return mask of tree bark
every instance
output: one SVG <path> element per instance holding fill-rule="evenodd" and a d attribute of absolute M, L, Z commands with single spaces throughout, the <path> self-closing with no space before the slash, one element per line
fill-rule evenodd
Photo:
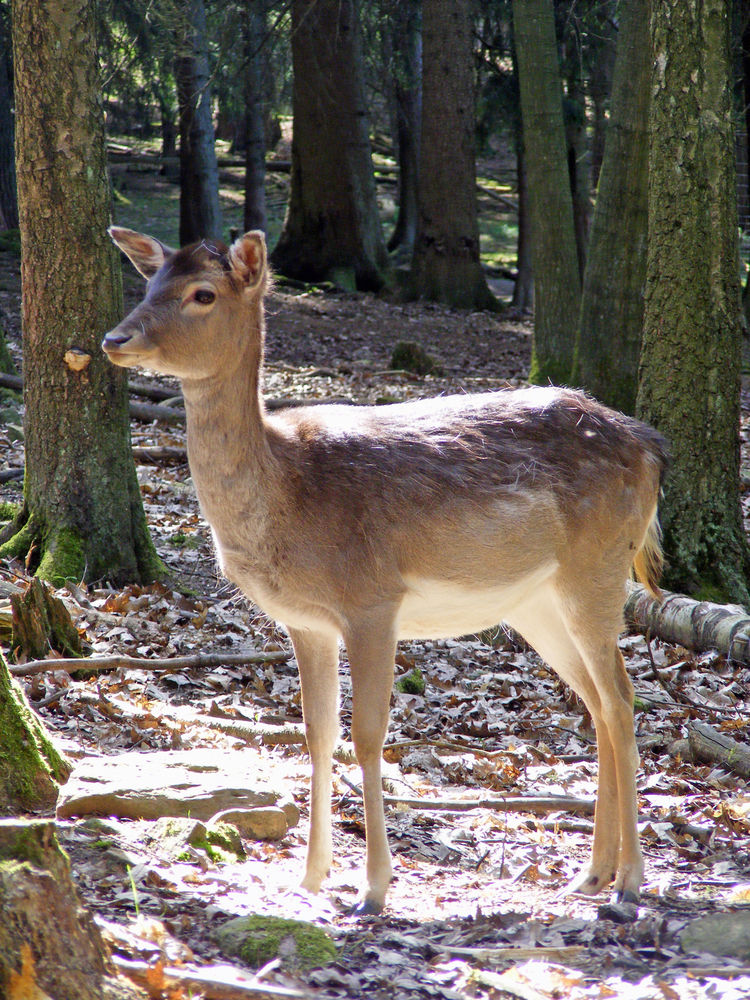
<path fill-rule="evenodd" d="M 183 13 L 179 15 L 177 50 L 175 60 L 175 74 L 178 95 L 180 146 L 180 215 L 179 236 L 181 245 L 205 238 L 218 239 L 222 238 L 222 221 L 218 193 L 218 168 L 216 160 L 212 114 L 205 11 L 204 0 L 189 0 Z"/>
<path fill-rule="evenodd" d="M 251 3 L 243 21 L 245 68 L 245 121 L 246 142 L 245 153 L 245 186 L 244 225 L 245 231 L 257 230 L 266 231 L 267 223 L 265 188 L 265 159 L 266 151 L 265 128 L 265 107 L 263 87 L 263 47 L 266 29 L 265 1 Z"/>
<path fill-rule="evenodd" d="M 579 340 L 575 380 L 603 402 L 632 415 L 635 411 L 643 315 L 648 219 L 648 122 L 651 63 L 650 15 L 651 0 L 632 0 L 621 8 L 610 115 L 583 284 Z"/>
<path fill-rule="evenodd" d="M 700 4 L 685 4 L 679 0 L 653 0 L 652 32 L 653 48 L 649 155 L 648 248 L 643 342 L 637 410 L 640 416 L 660 429 L 672 441 L 673 461 L 661 508 L 667 566 L 665 580 L 672 589 L 720 600 L 747 601 L 750 559 L 743 531 L 739 499 L 739 442 L 741 338 L 733 111 L 729 53 L 730 15 L 727 0 L 705 0 Z"/>
<path fill-rule="evenodd" d="M 16 533 L 0 550 L 0 557 L 20 556 L 42 577 L 58 583 L 68 579 L 148 580 L 159 574 L 160 565 L 149 538 L 131 453 L 125 373 L 110 365 L 99 348 L 102 332 L 115 325 L 123 310 L 120 275 L 114 249 L 106 233 L 110 206 L 94 32 L 96 23 L 93 0 L 70 0 L 62 7 L 47 0 L 18 0 L 12 7 L 17 124 L 18 184 L 21 243 L 26 467 L 23 510 L 15 525 Z"/>
<path fill-rule="evenodd" d="M 535 290 L 535 315 L 532 361 L 529 379 L 534 382 L 569 383 L 574 363 L 581 289 L 563 121 L 561 87 L 552 0 L 513 0 L 514 33 L 521 102 L 525 164 L 527 169 Z"/>
<path fill-rule="evenodd" d="M 423 30 L 422 129 L 420 144 L 418 228 L 412 263 L 412 287 L 415 295 L 461 308 L 496 309 L 497 302 L 489 289 L 480 262 L 476 196 L 474 74 L 471 0 L 423 0 Z"/>
<path fill-rule="evenodd" d="M 394 230 L 388 242 L 388 251 L 397 252 L 409 261 L 414 250 L 418 221 L 418 188 L 422 93 L 421 86 L 422 62 L 421 7 L 419 0 L 407 0 L 394 6 L 390 27 L 392 39 L 392 96 L 395 124 L 395 144 L 399 168 L 398 179 L 398 213 Z"/>
<path fill-rule="evenodd" d="M 292 0 L 293 103 L 294 123 L 290 198 L 283 230 L 271 257 L 274 266 L 286 276 L 305 281 L 328 280 L 366 290 L 377 290 L 383 285 L 387 256 L 378 211 L 364 92 L 363 66 L 357 0 L 318 0 L 313 5 L 305 0 Z"/>

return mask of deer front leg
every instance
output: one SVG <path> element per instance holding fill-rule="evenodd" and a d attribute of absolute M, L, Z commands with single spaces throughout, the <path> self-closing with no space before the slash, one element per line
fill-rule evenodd
<path fill-rule="evenodd" d="M 392 878 L 392 865 L 386 830 L 382 791 L 381 762 L 383 745 L 387 729 L 396 645 L 392 621 L 374 623 L 345 638 L 351 669 L 353 696 L 352 735 L 356 756 L 362 772 L 366 838 L 366 877 L 355 912 L 360 915 L 375 914 L 382 911 L 388 886 Z"/>
<path fill-rule="evenodd" d="M 316 894 L 330 869 L 332 861 L 331 800 L 332 755 L 339 732 L 338 709 L 338 640 L 335 635 L 304 630 L 289 630 L 298 664 L 301 685 L 303 713 L 307 743 L 312 765 L 309 835 L 305 871 L 300 887 Z"/>

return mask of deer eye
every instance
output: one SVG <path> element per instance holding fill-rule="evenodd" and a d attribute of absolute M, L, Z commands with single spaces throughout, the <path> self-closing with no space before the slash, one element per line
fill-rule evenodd
<path fill-rule="evenodd" d="M 216 297 L 215 293 L 208 289 L 198 289 L 194 294 L 194 300 L 200 304 L 204 305 L 208 305 L 214 302 Z"/>

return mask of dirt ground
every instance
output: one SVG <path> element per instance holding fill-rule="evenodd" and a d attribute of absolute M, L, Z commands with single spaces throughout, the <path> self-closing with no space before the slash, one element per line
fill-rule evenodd
<path fill-rule="evenodd" d="M 633 921 L 593 900 L 559 895 L 590 849 L 591 815 L 565 810 L 514 812 L 502 807 L 503 796 L 593 797 L 597 783 L 592 731 L 584 710 L 535 655 L 500 632 L 489 645 L 473 636 L 450 642 L 402 643 L 396 667 L 397 680 L 419 668 L 426 689 L 394 690 L 387 756 L 388 827 L 397 873 L 382 917 L 351 917 L 363 855 L 363 819 L 356 767 L 344 752 L 336 762 L 334 813 L 336 864 L 319 898 L 294 891 L 307 842 L 308 764 L 300 745 L 233 735 L 227 721 L 282 729 L 302 722 L 295 663 L 184 669 L 170 674 L 123 669 L 82 679 L 57 671 L 26 682 L 30 699 L 71 758 L 82 764 L 133 755 L 222 750 L 234 755 L 245 779 L 283 790 L 301 810 L 302 822 L 279 841 L 245 842 L 242 862 L 204 856 L 175 861 L 150 835 L 149 823 L 112 815 L 100 822 L 85 816 L 60 821 L 60 837 L 71 857 L 79 890 L 121 955 L 191 967 L 225 962 L 213 932 L 230 917 L 255 912 L 312 920 L 331 933 L 339 950 L 336 962 L 304 972 L 283 961 L 262 971 L 265 984 L 324 998 L 461 998 L 740 997 L 750 995 L 750 930 L 734 952 L 689 943 L 684 930 L 706 916 L 743 928 L 750 909 L 750 801 L 744 781 L 725 767 L 688 761 L 672 747 L 699 720 L 746 742 L 750 686 L 748 667 L 632 636 L 621 642 L 637 693 L 636 727 L 641 754 L 640 825 L 647 867 L 643 898 Z M 269 297 L 265 390 L 268 397 L 386 402 L 451 391 L 482 390 L 522 381 L 529 367 L 530 319 L 505 313 L 462 313 L 426 303 L 398 304 L 371 295 L 297 292 L 280 287 Z M 101 585 L 65 589 L 61 594 L 95 656 L 124 652 L 142 657 L 286 650 L 286 636 L 219 578 L 184 461 L 156 464 L 142 457 L 137 470 L 152 536 L 173 577 L 166 585 L 118 590 Z M 13 350 L 20 351 L 17 258 L 0 253 L 0 309 Z M 443 375 L 418 376 L 392 370 L 391 351 L 398 340 L 416 341 L 439 360 Z M 22 441 L 14 430 L 23 407 L 7 396 L 0 431 L 0 471 L 22 465 Z M 132 435 L 136 447 L 185 446 L 180 424 L 135 422 Z M 342 739 L 348 741 L 351 708 L 346 659 L 342 653 Z M 0 584 L 23 586 L 24 567 L 0 564 Z M 19 499 L 19 483 L 0 486 L 0 499 Z M 140 282 L 126 278 L 128 302 L 140 295 Z"/>

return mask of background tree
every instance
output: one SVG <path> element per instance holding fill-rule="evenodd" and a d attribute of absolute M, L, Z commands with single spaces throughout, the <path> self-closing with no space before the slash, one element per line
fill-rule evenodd
<path fill-rule="evenodd" d="M 637 412 L 670 437 L 674 463 L 666 483 L 661 515 L 668 562 L 666 582 L 673 589 L 747 602 L 750 565 L 739 506 L 740 325 L 734 125 L 730 81 L 730 4 L 723 0 L 709 0 L 688 6 L 678 0 L 653 0 L 653 63 L 649 165 L 649 223 L 643 347 Z"/>
<path fill-rule="evenodd" d="M 396 224 L 388 242 L 389 252 L 399 251 L 404 258 L 410 259 L 414 249 L 418 220 L 418 188 L 422 93 L 421 87 L 422 63 L 421 0 L 399 0 L 390 6 L 388 23 L 390 39 L 391 65 L 391 93 L 394 145 L 398 164 L 398 195 Z"/>
<path fill-rule="evenodd" d="M 294 126 L 292 144 L 291 190 L 283 231 L 271 257 L 274 266 L 287 276 L 310 281 L 329 279 L 363 289 L 378 289 L 383 283 L 387 257 L 378 210 L 369 136 L 369 122 L 364 93 L 363 67 L 356 0 L 318 0 L 314 5 L 304 0 L 292 0 L 293 103 Z"/>
<path fill-rule="evenodd" d="M 102 333 L 116 323 L 122 311 L 119 267 L 106 231 L 110 206 L 96 55 L 94 0 L 71 0 L 50 15 L 48 0 L 26 0 L 12 4 L 15 80 L 19 214 L 22 249 L 22 316 L 24 335 L 26 468 L 23 511 L 13 526 L 16 533 L 0 550 L 0 556 L 21 556 L 42 576 L 53 581 L 107 578 L 115 582 L 153 579 L 159 566 L 147 532 L 131 451 L 125 375 L 107 363 L 99 347 Z"/>
<path fill-rule="evenodd" d="M 581 291 L 562 111 L 562 98 L 552 0 L 513 0 L 513 18 L 521 103 L 525 168 L 527 173 L 535 289 L 534 343 L 530 379 L 536 382 L 568 383 L 573 369 Z"/>
<path fill-rule="evenodd" d="M 648 221 L 648 122 L 651 67 L 650 0 L 631 0 L 621 8 L 610 115 L 583 284 L 578 352 L 574 381 L 586 387 L 597 398 L 632 415 L 635 409 L 643 316 L 643 299 L 646 276 L 646 252 Z"/>
<path fill-rule="evenodd" d="M 6 230 L 18 228 L 17 192 L 16 187 L 14 139 L 12 81 L 13 71 L 11 53 L 11 37 L 9 11 L 6 5 L 0 5 L 0 229 Z"/>
<path fill-rule="evenodd" d="M 474 73 L 473 66 L 473 6 L 470 0 L 423 0 L 422 24 L 423 44 L 422 115 L 419 174 L 419 220 L 412 264 L 411 285 L 415 295 L 463 308 L 495 308 L 497 303 L 488 286 L 479 260 L 479 234 L 476 197 Z"/>
<path fill-rule="evenodd" d="M 219 239 L 222 235 L 222 222 L 218 191 L 218 173 L 212 116 L 205 6 L 203 0 L 189 0 L 177 20 L 177 34 L 175 64 L 179 112 L 180 160 L 180 215 L 179 238 L 182 245 L 205 237 Z"/>
<path fill-rule="evenodd" d="M 265 136 L 265 107 L 263 81 L 264 47 L 266 40 L 266 0 L 257 0 L 247 8 L 242 19 L 242 34 L 244 54 L 245 110 L 245 184 L 244 227 L 245 231 L 257 229 L 265 231 L 267 227 L 265 188 L 266 171 L 265 166 L 266 145 Z"/>

